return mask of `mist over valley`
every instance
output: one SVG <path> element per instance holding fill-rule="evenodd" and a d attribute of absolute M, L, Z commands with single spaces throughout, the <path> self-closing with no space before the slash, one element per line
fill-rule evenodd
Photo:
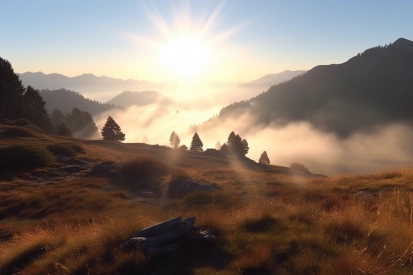
<path fill-rule="evenodd" d="M 81 275 L 149 274 L 217 275 L 280 275 L 413 274 L 413 16 L 413 2 L 295 0 L 119 1 L 105 0 L 61 1 L 1 0 L 0 5 L 0 162 L 0 275 L 74 274 Z"/>

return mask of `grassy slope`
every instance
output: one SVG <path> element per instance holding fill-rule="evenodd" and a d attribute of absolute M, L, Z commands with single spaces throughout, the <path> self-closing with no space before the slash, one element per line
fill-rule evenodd
<path fill-rule="evenodd" d="M 64 141 L 82 144 L 87 151 L 78 158 L 95 162 L 107 160 L 124 162 L 138 156 L 149 155 L 184 170 L 187 176 L 200 182 L 214 182 L 222 188 L 217 193 L 194 193 L 179 199 L 164 199 L 158 204 L 146 204 L 129 202 L 135 195 L 126 187 L 110 192 L 102 191 L 103 187 L 114 184 L 110 179 L 102 177 L 87 177 L 68 179 L 48 184 L 39 184 L 18 178 L 23 172 L 16 173 L 0 182 L 0 274 L 113 274 L 127 274 L 137 270 L 146 273 L 152 270 L 199 274 L 315 274 L 411 274 L 413 270 L 412 260 L 413 250 L 412 242 L 413 202 L 412 188 L 413 170 L 407 169 L 360 176 L 341 176 L 326 178 L 289 175 L 287 168 L 258 166 L 250 162 L 242 163 L 235 159 L 222 159 L 201 154 L 142 144 L 122 144 L 100 141 L 85 141 L 68 138 L 41 136 L 35 138 L 0 139 L 0 146 L 15 144 L 31 144 L 45 148 L 52 142 Z M 190 259 L 177 256 L 154 264 L 139 251 L 125 253 L 119 252 L 119 245 L 133 233 L 141 228 L 174 216 L 186 216 L 197 215 L 196 225 L 210 230 L 221 240 L 210 250 L 204 251 L 202 247 L 195 248 Z M 168 183 L 167 175 L 162 181 Z"/>

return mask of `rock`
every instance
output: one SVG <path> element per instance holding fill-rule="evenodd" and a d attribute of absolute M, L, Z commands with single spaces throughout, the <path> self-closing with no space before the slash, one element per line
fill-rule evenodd
<path fill-rule="evenodd" d="M 216 240 L 216 237 L 206 230 L 201 230 L 193 225 L 195 224 L 196 217 L 190 217 L 182 220 L 180 216 L 143 229 L 132 235 L 132 237 L 121 245 L 122 250 L 126 251 L 137 248 L 146 254 L 152 256 L 162 256 L 173 253 L 179 248 L 181 242 L 191 236 L 208 242 L 212 242 Z"/>
<path fill-rule="evenodd" d="M 78 159 L 69 159 L 65 161 L 66 164 L 71 165 L 84 166 L 88 166 L 89 164 L 88 162 Z"/>
<path fill-rule="evenodd" d="M 198 191 L 205 191 L 209 192 L 216 191 L 219 189 L 215 184 L 211 183 L 206 184 L 202 184 L 196 181 L 187 179 L 183 179 L 178 181 L 178 182 L 173 184 L 173 186 L 169 192 L 169 195 L 173 197 L 181 197 L 189 193 L 190 193 Z"/>
<path fill-rule="evenodd" d="M 107 176 L 119 178 L 123 177 L 120 175 L 118 171 L 121 165 L 120 163 L 110 162 L 101 162 L 103 163 L 96 164 L 91 170 L 89 174 L 89 175 L 96 176 Z"/>
<path fill-rule="evenodd" d="M 56 155 L 54 156 L 57 162 L 64 162 L 68 160 L 69 158 L 70 160 L 70 158 L 63 155 Z"/>
<path fill-rule="evenodd" d="M 216 240 L 216 237 L 209 232 L 208 230 L 199 230 L 198 233 L 199 236 L 204 240 L 208 242 L 212 242 Z"/>
<path fill-rule="evenodd" d="M 87 168 L 75 165 L 70 165 L 63 167 L 63 170 L 67 173 L 72 174 L 82 172 L 86 170 L 87 170 Z"/>

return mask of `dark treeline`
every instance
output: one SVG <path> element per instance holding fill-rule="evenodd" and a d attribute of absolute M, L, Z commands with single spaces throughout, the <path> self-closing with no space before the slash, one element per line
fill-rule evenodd
<path fill-rule="evenodd" d="M 40 95 L 38 90 L 36 90 L 29 86 L 25 89 L 22 84 L 18 76 L 14 71 L 10 62 L 4 59 L 0 58 L 0 121 L 14 120 L 22 118 L 27 119 L 47 133 L 52 133 L 52 128 L 48 114 L 45 108 L 45 103 Z"/>
<path fill-rule="evenodd" d="M 70 113 L 64 114 L 61 110 L 55 109 L 50 116 L 46 109 L 46 103 L 43 98 L 41 93 L 37 90 L 30 86 L 24 88 L 19 77 L 14 71 L 10 62 L 0 57 L 0 122 L 6 123 L 10 121 L 21 119 L 26 119 L 41 129 L 48 134 L 58 134 L 70 135 L 73 133 L 76 137 L 85 138 L 89 137 L 97 133 L 97 128 L 92 117 L 88 112 L 82 111 L 77 108 L 72 108 Z M 67 104 L 64 98 L 60 98 L 61 104 Z"/>
<path fill-rule="evenodd" d="M 91 115 L 87 111 L 82 111 L 75 107 L 70 113 L 65 114 L 60 110 L 55 108 L 51 113 L 51 119 L 53 127 L 53 134 L 59 134 L 59 130 L 62 124 L 66 126 L 75 137 L 84 138 L 88 138 L 92 136 L 96 136 L 98 133 L 98 129 Z"/>

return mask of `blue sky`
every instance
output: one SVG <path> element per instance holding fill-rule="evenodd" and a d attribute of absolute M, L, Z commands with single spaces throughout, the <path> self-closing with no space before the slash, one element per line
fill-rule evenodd
<path fill-rule="evenodd" d="M 413 1 L 393 1 L 369 0 L 347 1 L 314 0 L 288 1 L 273 0 L 181 1 L 129 1 L 81 0 L 74 1 L 58 0 L 0 0 L 0 57 L 8 59 L 19 74 L 28 71 L 50 73 L 54 72 L 72 76 L 89 73 L 126 79 L 130 78 L 158 82 L 176 78 L 176 67 L 165 65 L 162 59 L 162 50 L 168 48 L 176 37 L 187 35 L 200 38 L 208 47 L 210 58 L 197 77 L 201 79 L 226 82 L 249 81 L 270 73 L 275 73 L 288 69 L 292 70 L 309 69 L 320 64 L 341 63 L 368 48 L 393 42 L 401 36 L 413 41 Z"/>

